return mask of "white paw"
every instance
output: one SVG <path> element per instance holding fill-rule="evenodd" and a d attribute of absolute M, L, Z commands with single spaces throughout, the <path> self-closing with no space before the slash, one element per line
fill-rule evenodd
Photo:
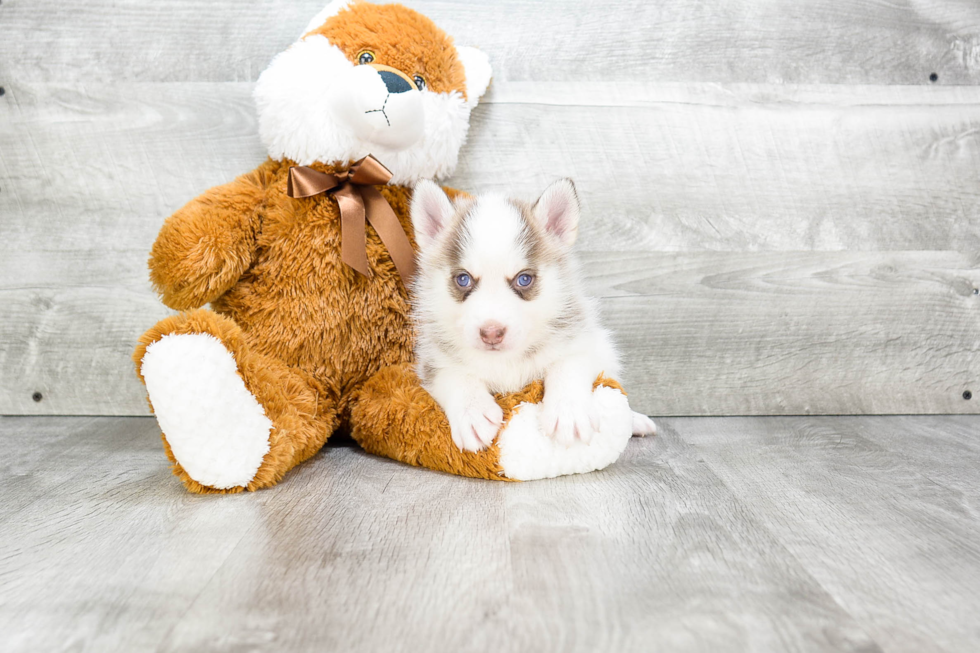
<path fill-rule="evenodd" d="M 203 485 L 223 489 L 247 485 L 254 477 L 269 449 L 269 436 L 273 425 L 256 399 L 247 389 L 237 371 L 237 365 L 231 353 L 215 337 L 205 334 L 168 335 L 148 346 L 141 363 L 141 371 L 159 424 L 176 459 L 191 478 Z"/>
<path fill-rule="evenodd" d="M 453 442 L 459 449 L 467 451 L 480 451 L 490 446 L 497 434 L 503 421 L 503 411 L 490 394 L 486 391 L 469 393 L 449 400 L 444 407 L 450 426 Z"/>
<path fill-rule="evenodd" d="M 547 436 L 552 437 L 559 443 L 569 448 L 577 439 L 587 444 L 591 442 L 593 434 L 602 430 L 600 418 L 601 413 L 597 408 L 591 388 L 586 387 L 579 390 L 558 390 L 546 393 L 542 405 L 540 423 L 543 433 Z"/>
<path fill-rule="evenodd" d="M 593 402 L 600 415 L 602 430 L 595 434 L 589 444 L 578 443 L 570 447 L 563 446 L 552 437 L 545 435 L 541 426 L 542 404 L 521 404 L 515 408 L 515 414 L 501 431 L 496 442 L 500 452 L 500 463 L 505 475 L 509 478 L 520 480 L 529 480 L 554 477 L 566 474 L 583 473 L 603 468 L 614 462 L 628 445 L 631 435 L 632 414 L 625 395 L 617 389 L 601 386 L 593 392 Z"/>
<path fill-rule="evenodd" d="M 656 434 L 657 430 L 656 424 L 647 416 L 633 411 L 632 416 L 632 435 L 642 437 Z"/>

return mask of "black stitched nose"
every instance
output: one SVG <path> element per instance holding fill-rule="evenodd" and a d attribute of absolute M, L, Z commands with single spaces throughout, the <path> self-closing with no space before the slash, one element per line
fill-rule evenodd
<path fill-rule="evenodd" d="M 400 93 L 412 90 L 413 88 L 411 84 L 403 78 L 392 72 L 384 70 L 378 71 L 378 73 L 385 84 L 389 93 Z"/>

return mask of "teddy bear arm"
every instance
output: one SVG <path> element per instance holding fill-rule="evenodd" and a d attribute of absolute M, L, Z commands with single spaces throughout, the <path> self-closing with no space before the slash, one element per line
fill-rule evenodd
<path fill-rule="evenodd" d="M 254 255 L 259 221 L 259 210 L 265 197 L 269 175 L 264 166 L 227 184 L 212 188 L 188 203 L 166 220 L 152 248 L 149 263 L 151 281 L 167 306 L 176 310 L 197 308 L 216 299 L 232 287 L 250 265 Z"/>

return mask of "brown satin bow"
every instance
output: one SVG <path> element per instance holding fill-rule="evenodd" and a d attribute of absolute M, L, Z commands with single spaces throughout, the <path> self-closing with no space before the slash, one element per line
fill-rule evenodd
<path fill-rule="evenodd" d="M 365 218 L 372 225 L 386 247 L 404 284 L 408 285 L 415 271 L 414 250 L 394 211 L 375 186 L 386 184 L 393 174 L 372 155 L 368 155 L 350 166 L 347 171 L 334 174 L 323 173 L 307 166 L 292 166 L 289 171 L 287 194 L 294 198 L 304 198 L 332 191 L 341 213 L 341 252 L 343 262 L 366 276 L 371 276 L 366 254 Z"/>

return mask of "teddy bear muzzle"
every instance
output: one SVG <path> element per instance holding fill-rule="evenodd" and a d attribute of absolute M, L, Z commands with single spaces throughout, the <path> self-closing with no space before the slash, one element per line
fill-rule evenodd
<path fill-rule="evenodd" d="M 339 114 L 361 140 L 395 150 L 402 150 L 416 143 L 423 135 L 425 118 L 422 93 L 405 73 L 394 68 L 377 64 L 354 66 L 347 74 L 346 86 L 350 92 L 340 97 Z"/>

